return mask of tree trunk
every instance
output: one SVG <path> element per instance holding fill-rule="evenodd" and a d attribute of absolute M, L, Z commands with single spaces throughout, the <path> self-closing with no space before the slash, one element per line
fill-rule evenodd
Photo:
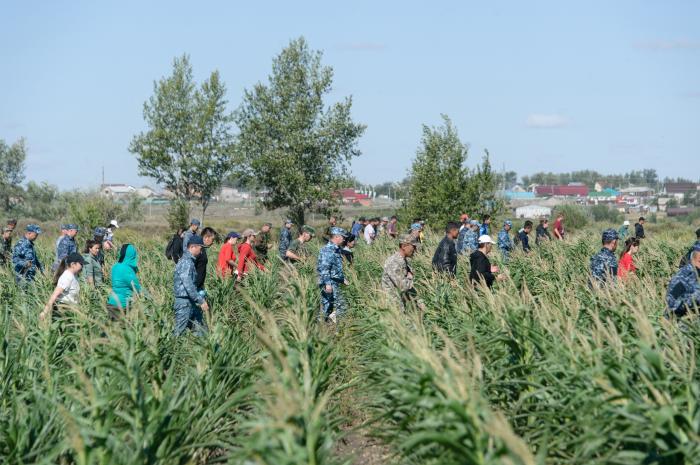
<path fill-rule="evenodd" d="M 305 210 L 303 206 L 296 206 L 290 207 L 289 212 L 289 217 L 294 223 L 297 232 L 301 231 L 301 229 L 305 222 Z"/>

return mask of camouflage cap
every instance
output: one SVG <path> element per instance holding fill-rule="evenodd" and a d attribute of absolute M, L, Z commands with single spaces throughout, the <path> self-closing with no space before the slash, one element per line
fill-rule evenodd
<path fill-rule="evenodd" d="M 512 227 L 512 221 L 510 220 L 505 220 L 504 222 L 504 226 L 508 226 Z"/>
<path fill-rule="evenodd" d="M 343 228 L 337 227 L 334 227 L 330 228 L 330 234 L 333 236 L 339 235 L 341 236 L 345 236 L 347 233 Z"/>
<path fill-rule="evenodd" d="M 469 221 L 469 224 L 473 226 L 479 226 L 479 222 L 476 220 L 473 219 Z"/>
<path fill-rule="evenodd" d="M 413 223 L 410 228 L 412 230 L 419 230 L 423 227 L 421 223 Z"/>
<path fill-rule="evenodd" d="M 302 231 L 307 233 L 313 236 L 317 233 L 316 232 L 314 228 L 310 226 L 306 225 L 305 224 L 302 228 Z"/>
<path fill-rule="evenodd" d="M 74 224 L 66 224 L 65 227 L 66 230 L 78 230 L 80 229 L 78 225 Z"/>
<path fill-rule="evenodd" d="M 619 239 L 619 237 L 618 233 L 615 229 L 609 228 L 611 229 L 606 229 L 602 234 L 602 241 L 605 242 L 611 242 L 611 241 Z"/>
<path fill-rule="evenodd" d="M 29 232 L 40 234 L 42 233 L 42 231 L 40 227 L 38 225 L 34 224 L 30 224 L 26 226 L 26 231 Z"/>
<path fill-rule="evenodd" d="M 421 244 L 420 243 L 417 238 L 413 235 L 409 234 L 404 234 L 399 237 L 399 244 L 401 245 L 408 244 L 417 247 Z"/>
<path fill-rule="evenodd" d="M 94 236 L 103 236 L 105 235 L 107 231 L 106 228 L 102 227 L 96 227 L 93 232 Z"/>

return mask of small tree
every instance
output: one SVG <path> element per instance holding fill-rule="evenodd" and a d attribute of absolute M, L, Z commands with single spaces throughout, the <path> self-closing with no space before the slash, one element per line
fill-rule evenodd
<path fill-rule="evenodd" d="M 287 207 L 291 218 L 299 225 L 304 224 L 305 212 L 320 206 L 324 208 L 337 201 L 333 193 L 340 188 L 340 181 L 347 173 L 350 160 L 361 154 L 356 144 L 365 129 L 364 125 L 353 123 L 350 114 L 352 103 L 351 97 L 327 107 L 323 99 L 331 90 L 333 69 L 321 64 L 322 52 L 309 50 L 306 40 L 302 37 L 291 42 L 273 61 L 272 71 L 267 84 L 258 83 L 250 90 L 245 91 L 242 103 L 235 118 L 240 131 L 238 148 L 243 160 L 240 167 L 242 175 L 255 178 L 256 182 L 267 190 L 263 203 L 267 209 Z"/>
<path fill-rule="evenodd" d="M 231 124 L 233 119 L 226 110 L 225 87 L 215 70 L 197 90 L 188 56 L 174 59 L 172 75 L 154 84 L 154 94 L 144 105 L 144 118 L 149 127 L 148 131 L 135 136 L 128 149 L 137 156 L 140 174 L 154 179 L 173 193 L 179 199 L 199 201 L 204 216 L 211 199 L 231 169 L 234 149 Z"/>
<path fill-rule="evenodd" d="M 467 204 L 475 215 L 483 215 L 488 214 L 494 216 L 503 210 L 504 204 L 501 198 L 497 197 L 499 179 L 491 168 L 489 152 L 485 150 L 485 154 L 483 158 L 482 163 L 478 165 L 473 175 L 469 181 L 469 197 Z"/>
<path fill-rule="evenodd" d="M 0 205 L 7 211 L 11 210 L 13 206 L 12 198 L 17 197 L 21 190 L 20 184 L 24 181 L 25 177 L 24 173 L 26 154 L 26 145 L 24 139 L 20 139 L 9 147 L 4 140 L 0 139 Z"/>

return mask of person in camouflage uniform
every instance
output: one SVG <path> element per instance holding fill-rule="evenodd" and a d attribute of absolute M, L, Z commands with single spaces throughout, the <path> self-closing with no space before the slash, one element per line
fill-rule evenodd
<path fill-rule="evenodd" d="M 52 271 L 55 271 L 59 266 L 62 260 L 69 255 L 73 253 L 77 253 L 78 249 L 75 238 L 79 230 L 78 226 L 74 224 L 65 224 L 65 234 L 58 244 L 56 254 L 56 260 L 52 267 Z"/>
<path fill-rule="evenodd" d="M 400 306 L 402 310 L 406 310 L 406 306 L 413 302 L 418 303 L 414 286 L 414 277 L 408 261 L 413 255 L 420 243 L 416 238 L 409 234 L 404 234 L 399 239 L 399 250 L 395 253 L 388 257 L 384 264 L 381 285 L 389 300 Z"/>
<path fill-rule="evenodd" d="M 330 230 L 337 225 L 337 220 L 336 216 L 330 216 L 329 218 L 328 225 L 325 229 L 323 234 L 321 237 L 321 239 L 324 244 L 330 241 L 331 235 Z"/>
<path fill-rule="evenodd" d="M 618 262 L 614 252 L 617 247 L 619 237 L 616 229 L 606 229 L 602 235 L 602 249 L 591 258 L 590 265 L 591 274 L 594 281 L 599 284 L 604 284 L 609 281 L 613 282 L 616 280 L 618 269 Z"/>
<path fill-rule="evenodd" d="M 188 327 L 197 335 L 207 334 L 207 327 L 202 312 L 208 312 L 209 308 L 207 301 L 197 290 L 195 260 L 200 254 L 204 245 L 202 237 L 194 234 L 189 241 L 188 247 L 177 264 L 174 273 L 174 312 L 175 322 L 174 335 L 179 337 Z"/>
<path fill-rule="evenodd" d="M 24 237 L 18 242 L 13 251 L 12 261 L 16 282 L 19 284 L 23 282 L 32 282 L 35 278 L 37 270 L 43 274 L 43 267 L 36 253 L 34 246 L 34 242 L 38 236 L 42 232 L 39 225 L 31 224 L 26 227 L 26 231 Z"/>
<path fill-rule="evenodd" d="M 315 235 L 315 229 L 309 226 L 303 225 L 301 233 L 298 238 L 293 240 L 290 244 L 286 252 L 285 261 L 292 263 L 303 261 L 307 256 L 306 243 L 310 241 Z"/>
<path fill-rule="evenodd" d="M 290 219 L 286 219 L 285 222 L 284 227 L 281 229 L 279 243 L 279 254 L 281 259 L 285 260 L 287 250 L 292 240 L 291 229 L 294 223 Z"/>
<path fill-rule="evenodd" d="M 514 245 L 509 233 L 512 228 L 512 223 L 510 220 L 506 220 L 502 229 L 498 234 L 497 241 L 497 245 L 503 256 L 504 261 L 508 261 L 510 252 L 514 250 Z"/>
<path fill-rule="evenodd" d="M 267 260 L 268 256 L 268 252 L 272 245 L 270 244 L 271 240 L 271 236 L 270 232 L 272 225 L 271 223 L 265 223 L 261 228 L 260 232 L 256 237 L 253 248 L 257 256 L 259 261 L 263 263 Z"/>
<path fill-rule="evenodd" d="M 4 266 L 10 262 L 12 253 L 12 239 L 13 229 L 8 227 L 4 227 L 2 232 L 2 236 L 0 239 L 0 266 Z"/>
<path fill-rule="evenodd" d="M 470 220 L 468 226 L 462 229 L 457 241 L 458 253 L 470 256 L 478 247 L 478 231 L 480 226 L 477 220 Z"/>
<path fill-rule="evenodd" d="M 329 321 L 334 323 L 343 316 L 346 310 L 346 303 L 340 288 L 341 284 L 347 284 L 343 270 L 343 263 L 340 251 L 340 245 L 344 242 L 344 238 L 347 234 L 345 230 L 339 227 L 335 227 L 330 230 L 331 236 L 331 240 L 323 247 L 320 250 L 317 262 L 317 272 L 319 277 L 318 281 L 321 294 L 322 309 L 321 318 L 324 321 Z"/>
<path fill-rule="evenodd" d="M 699 279 L 700 269 L 700 244 L 693 247 L 690 258 L 690 262 L 678 271 L 669 282 L 666 300 L 669 309 L 676 317 L 681 317 L 692 311 L 696 308 L 700 308 L 700 283 Z"/>
<path fill-rule="evenodd" d="M 200 220 L 196 219 L 191 219 L 190 223 L 190 227 L 187 229 L 183 235 L 182 242 L 183 252 L 188 249 L 188 244 L 192 237 L 197 236 L 197 233 L 201 224 Z"/>

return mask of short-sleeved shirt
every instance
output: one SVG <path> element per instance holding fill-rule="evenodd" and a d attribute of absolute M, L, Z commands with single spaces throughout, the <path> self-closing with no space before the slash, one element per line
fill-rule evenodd
<path fill-rule="evenodd" d="M 57 303 L 68 305 L 76 305 L 78 302 L 80 286 L 78 281 L 73 273 L 68 270 L 66 270 L 60 277 L 58 281 L 57 286 L 63 289 L 63 292 L 58 296 Z"/>
<path fill-rule="evenodd" d="M 564 228 L 562 220 L 560 218 L 556 220 L 554 224 L 554 228 L 563 238 L 564 234 Z"/>
<path fill-rule="evenodd" d="M 294 239 L 290 244 L 287 250 L 293 253 L 298 256 L 303 257 L 306 252 L 304 244 L 298 239 Z M 297 260 L 287 257 L 286 256 L 286 260 L 292 262 L 296 262 Z"/>

